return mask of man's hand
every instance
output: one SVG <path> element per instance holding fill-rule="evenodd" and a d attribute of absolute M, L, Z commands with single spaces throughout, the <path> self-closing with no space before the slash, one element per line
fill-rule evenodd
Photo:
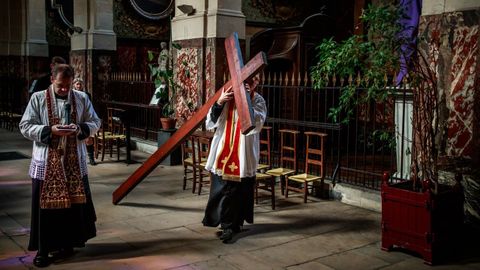
<path fill-rule="evenodd" d="M 244 83 L 245 89 L 246 89 L 249 94 L 251 90 L 250 83 L 246 82 Z"/>
<path fill-rule="evenodd" d="M 217 104 L 221 106 L 222 106 L 227 102 L 233 100 L 234 97 L 233 88 L 228 89 L 230 90 L 225 90 L 225 88 L 223 88 L 222 91 L 220 98 L 217 100 Z"/>
<path fill-rule="evenodd" d="M 258 74 L 251 79 L 252 80 L 246 81 L 245 80 L 245 85 L 244 83 L 246 89 L 248 93 L 255 91 L 259 83 L 259 79 Z"/>
<path fill-rule="evenodd" d="M 68 136 L 73 134 L 77 132 L 77 128 L 78 128 L 76 124 L 72 124 L 68 125 L 56 125 L 52 126 L 52 133 L 53 135 L 62 136 Z"/>

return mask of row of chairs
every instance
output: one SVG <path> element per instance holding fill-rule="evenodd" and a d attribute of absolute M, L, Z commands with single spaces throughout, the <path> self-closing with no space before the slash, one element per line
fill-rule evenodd
<path fill-rule="evenodd" d="M 22 115 L 8 111 L 0 111 L 0 127 L 7 129 L 11 131 L 12 131 L 16 128 L 18 128 L 19 123 L 22 117 Z"/>
<path fill-rule="evenodd" d="M 278 167 L 273 168 L 271 160 L 271 137 L 272 127 L 265 126 L 262 130 L 260 142 L 260 150 L 261 163 L 258 165 L 256 177 L 257 180 L 255 192 L 255 200 L 258 205 L 258 189 L 270 192 L 272 204 L 272 209 L 275 209 L 275 193 L 276 177 L 280 178 L 281 194 L 288 198 L 289 191 L 302 192 L 306 204 L 309 187 L 313 193 L 314 182 L 321 182 L 322 187 L 325 174 L 324 169 L 324 145 L 327 134 L 318 132 L 304 132 L 306 137 L 305 160 L 305 167 L 303 173 L 297 173 L 297 155 L 298 151 L 297 142 L 299 131 L 286 129 L 279 130 L 280 134 L 280 158 Z M 205 169 L 205 163 L 207 159 L 213 133 L 201 132 L 193 135 L 182 144 L 182 157 L 184 169 L 183 189 L 187 189 L 187 181 L 192 181 L 192 193 L 196 192 L 200 195 L 203 187 L 209 183 L 210 179 L 210 174 Z M 317 140 L 315 146 L 312 140 Z M 316 173 L 310 173 L 316 169 Z M 296 185 L 291 182 L 297 183 Z"/>
<path fill-rule="evenodd" d="M 304 204 L 307 202 L 308 191 L 309 186 L 313 192 L 315 182 L 320 182 L 322 188 L 325 175 L 324 167 L 325 141 L 327 134 L 318 132 L 304 132 L 306 137 L 305 152 L 305 167 L 303 173 L 298 174 L 297 166 L 298 162 L 297 155 L 298 151 L 297 142 L 299 131 L 287 129 L 283 129 L 279 130 L 280 136 L 280 158 L 278 167 L 272 169 L 271 162 L 271 147 L 270 143 L 271 135 L 271 127 L 264 127 L 265 136 L 260 141 L 261 147 L 260 156 L 265 163 L 259 164 L 258 168 L 262 173 L 257 173 L 257 182 L 256 199 L 258 204 L 258 188 L 271 192 L 272 204 L 272 209 L 275 209 L 275 177 L 280 178 L 281 194 L 288 198 L 289 191 L 293 191 L 303 193 Z M 313 140 L 317 140 L 317 144 L 313 145 Z M 298 183 L 292 186 L 292 182 Z M 316 174 L 311 172 L 316 170 Z"/>

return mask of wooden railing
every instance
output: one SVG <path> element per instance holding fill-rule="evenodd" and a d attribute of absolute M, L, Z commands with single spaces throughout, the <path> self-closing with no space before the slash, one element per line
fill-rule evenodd
<path fill-rule="evenodd" d="M 111 107 L 120 108 L 126 110 L 129 116 L 132 137 L 137 137 L 157 142 L 157 133 L 161 127 L 160 121 L 161 113 L 159 105 L 150 105 L 150 101 L 155 91 L 155 86 L 148 74 L 125 72 L 111 73 L 105 84 L 105 88 L 101 96 L 101 101 L 97 109 L 102 118 L 106 117 L 106 108 Z"/>

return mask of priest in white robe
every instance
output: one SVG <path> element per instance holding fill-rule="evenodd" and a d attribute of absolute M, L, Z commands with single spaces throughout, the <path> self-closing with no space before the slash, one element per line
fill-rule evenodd
<path fill-rule="evenodd" d="M 223 91 L 219 99 L 210 110 L 206 122 L 206 129 L 215 129 L 215 131 L 205 169 L 212 173 L 210 193 L 203 221 L 203 225 L 214 227 L 221 226 L 222 232 L 219 238 L 225 243 L 230 242 L 234 234 L 239 231 L 244 222 L 253 223 L 255 177 L 260 155 L 260 133 L 266 118 L 267 110 L 265 101 L 261 95 L 254 91 L 259 82 L 258 77 L 254 77 L 251 81 L 246 83 L 245 87 L 249 92 L 254 113 L 254 122 L 255 128 L 246 135 L 241 134 L 240 123 L 235 106 L 233 90 Z"/>
<path fill-rule="evenodd" d="M 28 250 L 38 250 L 33 262 L 36 267 L 47 267 L 55 258 L 73 255 L 73 247 L 83 247 L 86 241 L 96 235 L 95 221 L 96 217 L 87 176 L 86 153 L 85 139 L 95 134 L 99 128 L 101 123 L 86 93 L 70 89 L 74 73 L 70 65 L 60 64 L 54 67 L 51 79 L 52 84 L 47 89 L 33 94 L 19 124 L 20 131 L 26 138 L 33 141 L 32 158 L 29 173 L 32 179 L 32 205 L 30 238 Z"/>

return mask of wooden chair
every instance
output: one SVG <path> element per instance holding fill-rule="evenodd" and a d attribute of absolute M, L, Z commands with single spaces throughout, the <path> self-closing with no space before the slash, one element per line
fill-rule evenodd
<path fill-rule="evenodd" d="M 0 111 L 0 126 L 12 131 L 16 128 L 18 128 L 19 123 L 22 117 L 22 115 L 13 112 L 14 108 L 10 102 L 6 102 L 6 103 L 1 104 L 2 109 Z"/>
<path fill-rule="evenodd" d="M 120 118 L 121 115 L 125 113 L 125 110 L 122 109 L 109 107 L 108 109 L 107 107 L 107 116 L 109 131 L 110 131 L 114 134 L 125 134 L 125 128 Z"/>
<path fill-rule="evenodd" d="M 328 135 L 324 133 L 314 132 L 305 132 L 306 138 L 306 150 L 305 167 L 305 171 L 303 174 L 299 174 L 287 177 L 286 182 L 286 186 L 285 197 L 288 198 L 288 194 L 289 190 L 300 192 L 304 194 L 304 203 L 307 203 L 308 187 L 309 183 L 311 183 L 312 190 L 313 192 L 313 183 L 320 180 L 323 188 L 324 173 L 324 140 Z M 316 166 L 319 170 L 319 175 L 309 174 L 309 170 L 310 166 Z M 316 136 L 319 140 L 319 148 L 314 148 L 311 146 L 312 140 Z M 302 184 L 303 188 L 299 188 L 290 186 L 288 182 L 293 181 Z"/>
<path fill-rule="evenodd" d="M 262 172 L 263 171 L 271 168 L 271 155 L 270 136 L 270 132 L 272 128 L 273 127 L 265 126 L 262 129 L 263 137 L 260 137 L 260 162 L 258 165 L 257 170 Z"/>
<path fill-rule="evenodd" d="M 270 193 L 272 210 L 275 210 L 275 177 L 271 175 L 260 173 L 256 173 L 256 178 L 255 199 L 255 203 L 258 204 L 258 198 L 259 198 L 258 194 L 258 190 L 260 189 L 271 192 Z"/>
<path fill-rule="evenodd" d="M 280 167 L 271 169 L 264 173 L 276 177 L 280 177 L 281 193 L 284 194 L 284 187 L 285 177 L 292 174 L 296 173 L 297 169 L 297 161 L 296 157 L 297 153 L 297 135 L 301 132 L 294 130 L 283 129 L 279 130 L 281 139 L 280 150 L 281 150 L 281 154 L 279 162 Z M 289 137 L 291 144 L 287 144 Z"/>
<path fill-rule="evenodd" d="M 106 126 L 103 124 L 101 129 L 97 133 L 95 137 L 94 147 L 95 151 L 95 158 L 97 158 L 100 150 L 102 154 L 101 161 L 105 161 L 104 160 L 106 149 L 108 149 L 110 157 L 114 156 L 113 155 L 114 146 L 117 153 L 117 160 L 120 160 L 120 147 L 126 145 L 126 140 L 125 129 L 120 119 L 119 115 L 125 111 L 117 108 L 107 108 L 107 124 Z"/>
<path fill-rule="evenodd" d="M 8 114 L 8 118 L 9 122 L 8 121 L 9 127 L 7 128 L 11 131 L 12 131 L 16 128 L 18 128 L 20 122 L 22 117 L 22 115 L 15 113 L 11 112 Z"/>
<path fill-rule="evenodd" d="M 4 108 L 0 109 L 0 127 L 3 128 L 7 128 L 8 123 L 9 121 L 8 112 L 3 110 L 3 109 Z"/>
<path fill-rule="evenodd" d="M 210 182 L 210 172 L 206 170 L 205 171 L 206 164 L 208 157 L 211 144 L 211 140 L 210 138 L 202 137 L 196 137 L 197 145 L 197 154 L 196 165 L 195 165 L 198 171 L 198 177 L 199 175 L 198 184 L 198 196 L 199 194 L 200 196 L 203 185 L 211 183 Z"/>
<path fill-rule="evenodd" d="M 186 188 L 187 180 L 193 181 L 192 189 L 192 193 L 195 193 L 197 180 L 197 170 L 196 163 L 197 165 L 196 159 L 194 138 L 191 135 L 188 139 L 183 142 L 181 147 L 182 151 L 182 163 L 184 168 L 184 172 L 183 189 L 184 191 Z M 188 174 L 193 174 L 190 178 Z"/>
<path fill-rule="evenodd" d="M 1 99 L 3 100 L 0 100 L 0 127 L 10 130 L 11 120 L 10 122 L 11 103 L 6 101 L 6 100 Z"/>

